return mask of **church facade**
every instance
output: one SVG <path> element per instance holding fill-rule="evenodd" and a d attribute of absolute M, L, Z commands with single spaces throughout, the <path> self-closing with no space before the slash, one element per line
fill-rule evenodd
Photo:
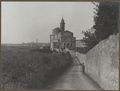
<path fill-rule="evenodd" d="M 50 46 L 51 50 L 57 50 L 55 49 L 60 50 L 65 50 L 63 49 L 67 48 L 71 50 L 74 50 L 76 47 L 76 39 L 73 35 L 73 33 L 67 30 L 65 30 L 65 23 L 63 18 L 62 18 L 60 23 L 60 27 L 55 28 L 52 30 L 52 34 L 50 36 Z"/>

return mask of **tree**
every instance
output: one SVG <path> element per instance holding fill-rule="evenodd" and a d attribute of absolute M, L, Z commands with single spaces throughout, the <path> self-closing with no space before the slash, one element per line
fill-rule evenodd
<path fill-rule="evenodd" d="M 96 9 L 95 9 L 97 12 L 94 18 L 95 24 L 93 27 L 96 31 L 95 32 L 96 38 L 97 36 L 98 41 L 100 41 L 108 37 L 109 35 L 118 33 L 118 24 L 119 10 L 119 3 L 115 2 L 100 2 L 99 5 L 96 5 Z"/>
<path fill-rule="evenodd" d="M 83 39 L 81 41 L 85 43 L 86 49 L 86 51 L 88 51 L 95 46 L 98 42 L 96 38 L 95 34 L 90 31 L 82 31 L 82 32 L 84 35 Z"/>
<path fill-rule="evenodd" d="M 119 3 L 117 2 L 102 2 L 98 3 L 94 2 L 92 3 L 96 6 L 95 10 L 94 14 L 95 13 L 94 19 L 95 23 L 95 25 L 91 28 L 90 32 L 89 30 L 81 33 L 85 34 L 84 35 L 83 39 L 80 41 L 84 42 L 86 47 L 84 48 L 85 50 L 85 52 L 87 52 L 92 48 L 100 41 L 109 37 L 109 35 L 116 34 L 119 32 L 118 29 L 119 25 L 118 27 L 119 11 Z M 91 30 L 95 29 L 94 30 L 96 31 L 92 33 Z"/>

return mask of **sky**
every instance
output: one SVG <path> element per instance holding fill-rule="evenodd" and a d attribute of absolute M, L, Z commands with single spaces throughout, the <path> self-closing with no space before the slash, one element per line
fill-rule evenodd
<path fill-rule="evenodd" d="M 94 10 L 95 6 L 90 2 L 2 2 L 2 6 L 1 11 L 2 12 L 1 17 L 1 43 L 18 43 L 35 42 L 36 40 L 36 39 L 40 42 L 50 42 L 50 34 L 51 34 L 53 29 L 60 26 L 60 22 L 62 17 L 64 18 L 65 22 L 65 29 L 70 31 L 73 32 L 74 36 L 77 40 L 82 39 L 83 35 L 83 34 L 80 33 L 83 31 L 85 31 L 89 29 L 94 25 L 94 21 L 93 16 L 94 18 L 94 13 L 92 13 L 96 10 Z"/>

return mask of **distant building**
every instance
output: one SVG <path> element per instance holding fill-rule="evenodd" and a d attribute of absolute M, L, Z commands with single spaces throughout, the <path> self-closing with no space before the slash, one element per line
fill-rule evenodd
<path fill-rule="evenodd" d="M 71 50 L 74 50 L 76 47 L 76 39 L 73 35 L 73 33 L 67 30 L 65 30 L 65 23 L 63 17 L 60 23 L 60 27 L 54 28 L 51 35 L 50 36 L 50 46 L 51 50 L 59 49 L 60 50 L 65 50 L 63 49 L 67 48 Z"/>
<path fill-rule="evenodd" d="M 85 43 L 80 40 L 76 40 L 76 48 L 78 48 L 85 47 Z"/>

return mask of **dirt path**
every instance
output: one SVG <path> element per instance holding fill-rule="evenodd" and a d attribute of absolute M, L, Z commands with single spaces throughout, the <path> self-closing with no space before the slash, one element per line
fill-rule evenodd
<path fill-rule="evenodd" d="M 56 81 L 55 82 L 55 83 L 49 86 L 48 89 L 63 90 L 100 90 L 101 88 L 92 80 L 87 76 L 84 74 L 83 75 L 82 69 L 80 65 L 74 63 L 74 65 L 65 73 Z"/>

